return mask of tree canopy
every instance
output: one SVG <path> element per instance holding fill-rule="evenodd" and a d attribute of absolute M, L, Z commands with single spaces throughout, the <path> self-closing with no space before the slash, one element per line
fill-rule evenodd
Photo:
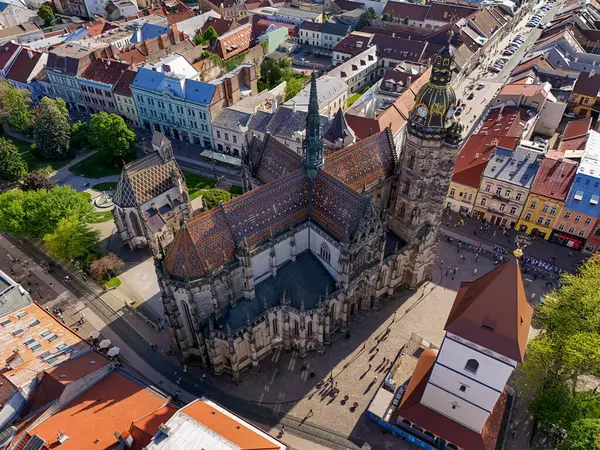
<path fill-rule="evenodd" d="M 574 423 L 569 431 L 565 440 L 558 446 L 558 450 L 600 450 L 600 419 L 584 419 Z"/>
<path fill-rule="evenodd" d="M 0 138 L 0 179 L 7 181 L 17 181 L 24 177 L 27 173 L 28 169 L 26 161 L 22 158 L 20 153 L 16 146 L 10 141 L 4 138 Z"/>
<path fill-rule="evenodd" d="M 48 178 L 42 171 L 38 170 L 38 171 L 31 172 L 24 177 L 21 181 L 20 188 L 24 191 L 36 190 L 43 189 L 47 190 L 52 189 L 53 185 Z"/>
<path fill-rule="evenodd" d="M 15 88 L 8 82 L 4 81 L 0 83 L 0 116 L 15 132 L 28 135 L 31 131 L 33 113 L 30 107 L 31 101 L 31 95 L 28 90 Z"/>
<path fill-rule="evenodd" d="M 98 247 L 100 232 L 91 228 L 85 223 L 81 222 L 77 216 L 72 215 L 60 219 L 55 230 L 43 237 L 48 252 L 56 258 L 65 260 L 80 259 L 86 256 Z"/>
<path fill-rule="evenodd" d="M 219 189 L 209 189 L 204 191 L 202 195 L 203 204 L 206 209 L 211 209 L 220 204 L 220 202 L 225 202 L 231 199 L 231 194 L 227 191 Z"/>
<path fill-rule="evenodd" d="M 38 12 L 39 17 L 43 20 L 44 20 L 46 26 L 53 24 L 55 19 L 55 15 L 52 9 L 49 5 L 45 4 L 40 7 L 40 8 Z"/>
<path fill-rule="evenodd" d="M 88 127 L 88 134 L 91 147 L 96 149 L 105 156 L 106 160 L 115 164 L 120 164 L 124 161 L 129 161 L 135 157 L 136 149 L 136 138 L 135 134 L 124 121 L 122 117 L 116 114 L 109 114 L 105 112 L 102 112 L 92 115 Z"/>
<path fill-rule="evenodd" d="M 35 151 L 41 155 L 44 159 L 53 160 L 57 160 L 64 159 L 71 155 L 70 142 L 71 127 L 69 123 L 69 118 L 65 102 L 60 98 L 55 100 L 44 96 L 40 102 L 38 109 L 38 114 L 34 121 L 34 135 L 36 142 Z"/>
<path fill-rule="evenodd" d="M 118 256 L 113 253 L 108 253 L 102 257 L 93 261 L 90 266 L 90 273 L 93 279 L 97 281 L 108 281 L 115 271 L 119 270 L 124 267 L 124 263 Z"/>
<path fill-rule="evenodd" d="M 308 79 L 307 76 L 297 72 L 292 68 L 292 62 L 290 58 L 281 58 L 278 62 L 270 58 L 265 58 L 260 68 L 261 76 L 259 83 L 259 91 L 266 89 L 272 89 L 284 81 L 286 82 L 285 100 L 289 100 L 302 90 Z"/>
<path fill-rule="evenodd" d="M 529 343 L 527 355 L 520 372 L 519 385 L 522 390 L 528 390 L 536 395 L 530 402 L 528 407 L 543 429 L 547 431 L 558 428 L 566 431 L 568 435 L 589 436 L 593 434 L 589 427 L 582 428 L 581 421 L 600 419 L 600 394 L 594 391 L 581 389 L 580 378 L 584 376 L 596 378 L 600 376 L 600 256 L 593 256 L 580 267 L 577 275 L 564 275 L 561 279 L 561 287 L 546 296 L 537 314 L 541 330 L 540 334 Z M 560 449 L 598 448 L 596 447 L 577 447 L 573 438 L 567 438 Z M 578 442 L 584 438 L 577 437 Z"/>
<path fill-rule="evenodd" d="M 195 45 L 201 45 L 205 44 L 213 45 L 215 41 L 219 36 L 214 27 L 210 26 L 202 33 L 199 29 L 196 33 L 194 37 L 194 41 Z"/>
<path fill-rule="evenodd" d="M 73 216 L 83 223 L 90 220 L 94 208 L 89 204 L 87 195 L 78 192 L 69 186 L 55 186 L 48 190 L 36 190 L 24 191 L 17 189 L 0 194 L 0 231 L 7 232 L 19 237 L 42 238 L 55 230 L 59 221 L 67 216 Z"/>

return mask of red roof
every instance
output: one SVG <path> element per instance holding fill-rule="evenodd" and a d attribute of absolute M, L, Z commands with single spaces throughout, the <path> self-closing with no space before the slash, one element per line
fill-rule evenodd
<path fill-rule="evenodd" d="M 562 137 L 562 141 L 584 136 L 587 136 L 591 125 L 592 117 L 582 119 L 569 121 L 566 126 Z"/>
<path fill-rule="evenodd" d="M 43 53 L 27 49 L 23 49 L 16 58 L 10 68 L 6 76 L 7 79 L 23 83 L 28 83 L 31 79 L 38 74 L 32 71 L 40 72 L 41 67 L 36 67 Z"/>
<path fill-rule="evenodd" d="M 164 5 L 157 8 L 150 8 L 140 13 L 139 12 L 140 17 L 155 14 L 165 17 L 168 25 L 172 25 L 195 16 L 194 11 L 178 0 L 167 0 Z"/>
<path fill-rule="evenodd" d="M 465 427 L 451 419 L 427 407 L 420 403 L 434 365 L 438 350 L 428 349 L 421 354 L 397 412 L 398 416 L 414 423 L 455 445 L 466 450 L 494 450 L 497 442 L 504 412 L 506 407 L 506 391 L 502 393 L 484 426 L 481 434 Z"/>
<path fill-rule="evenodd" d="M 101 21 L 96 21 L 86 26 L 86 27 L 90 36 L 95 37 L 107 32 L 118 27 L 114 25 L 109 22 Z"/>
<path fill-rule="evenodd" d="M 147 57 L 141 50 L 136 48 L 120 53 L 117 55 L 120 59 L 122 61 L 138 65 L 142 64 L 146 61 Z"/>
<path fill-rule="evenodd" d="M 521 95 L 525 97 L 530 97 L 539 94 L 541 94 L 546 97 L 548 93 L 543 89 L 540 83 L 525 84 L 513 83 L 512 84 L 508 84 L 503 87 L 498 95 Z"/>
<path fill-rule="evenodd" d="M 524 358 L 533 311 L 526 298 L 521 271 L 517 260 L 513 259 L 500 265 L 473 281 L 461 283 L 451 310 L 448 317 L 444 330 L 520 363 Z"/>
<path fill-rule="evenodd" d="M 395 18 L 408 19 L 416 21 L 424 21 L 430 9 L 428 5 L 421 5 L 404 2 L 390 1 L 385 6 L 382 14 L 390 14 Z"/>
<path fill-rule="evenodd" d="M 536 176 L 532 187 L 531 192 L 537 194 L 547 197 L 563 201 L 565 200 L 569 192 L 572 183 L 577 171 L 577 163 L 568 159 L 556 159 L 546 157 L 542 162 Z"/>
<path fill-rule="evenodd" d="M 0 69 L 5 68 L 10 61 L 13 56 L 18 52 L 21 47 L 17 44 L 12 42 L 8 42 L 0 45 Z"/>
<path fill-rule="evenodd" d="M 457 158 L 452 179 L 454 182 L 473 187 L 478 187 L 480 184 L 481 176 L 493 152 L 499 147 L 514 150 L 518 144 L 519 138 L 513 137 L 486 135 L 477 134 L 470 137 L 463 146 Z"/>
<path fill-rule="evenodd" d="M 69 438 L 60 445 L 60 450 L 77 450 L 91 448 L 112 449 L 118 443 L 115 433 L 124 433 L 129 430 L 133 422 L 165 406 L 167 399 L 151 389 L 140 386 L 117 372 L 113 372 L 75 398 L 53 415 L 27 430 L 27 436 L 37 435 L 45 441 L 50 449 L 57 445 L 57 437 L 61 432 Z"/>
<path fill-rule="evenodd" d="M 333 49 L 334 52 L 338 52 L 352 55 L 353 56 L 357 55 L 363 52 L 370 44 L 373 36 L 366 37 L 357 34 L 351 33 L 339 42 Z"/>
<path fill-rule="evenodd" d="M 298 28 L 296 25 L 278 22 L 273 21 L 266 19 L 262 18 L 253 24 L 253 32 L 255 37 L 258 36 L 267 30 L 270 25 L 274 25 L 280 27 L 286 27 L 288 30 L 288 36 L 298 36 Z"/>
<path fill-rule="evenodd" d="M 219 36 L 226 33 L 232 29 L 235 23 L 231 20 L 221 19 L 222 18 L 209 17 L 201 29 L 203 34 L 209 27 L 213 27 L 216 32 Z"/>
<path fill-rule="evenodd" d="M 477 134 L 496 136 L 521 137 L 523 133 L 526 124 L 530 119 L 527 109 L 515 107 L 506 107 L 492 109 L 477 132 Z"/>
<path fill-rule="evenodd" d="M 393 59 L 413 61 L 414 62 L 419 62 L 428 44 L 429 43 L 416 40 L 399 38 L 377 34 L 373 36 L 371 43 L 377 45 L 377 53 L 382 57 Z"/>
<path fill-rule="evenodd" d="M 109 85 L 113 85 L 117 83 L 126 70 L 129 68 L 130 64 L 126 62 L 118 62 L 102 58 L 98 58 L 91 62 L 87 68 L 80 77 L 85 79 Z"/>
<path fill-rule="evenodd" d="M 126 70 L 121 77 L 113 89 L 113 93 L 127 96 L 131 96 L 131 92 L 130 87 L 136 75 L 136 72 L 132 70 Z"/>
<path fill-rule="evenodd" d="M 362 9 L 365 5 L 362 3 L 349 0 L 334 0 L 333 3 L 339 8 L 343 11 L 351 11 L 357 9 Z"/>
<path fill-rule="evenodd" d="M 161 424 L 165 423 L 177 412 L 177 408 L 171 404 L 169 404 L 161 408 L 134 422 L 131 426 L 129 432 L 134 440 L 131 450 L 143 450 L 150 442 Z"/>
<path fill-rule="evenodd" d="M 573 93 L 590 97 L 597 98 L 600 90 L 600 74 L 596 73 L 592 76 L 590 72 L 580 72 L 580 73 L 576 82 L 573 89 Z"/>

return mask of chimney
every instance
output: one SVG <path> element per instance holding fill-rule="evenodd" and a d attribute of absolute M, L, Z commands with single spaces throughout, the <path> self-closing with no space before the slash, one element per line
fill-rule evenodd
<path fill-rule="evenodd" d="M 32 51 L 28 49 L 27 52 L 27 54 L 30 60 L 31 59 L 33 58 L 33 53 Z"/>
<path fill-rule="evenodd" d="M 296 102 L 292 100 L 292 106 L 293 112 L 296 112 Z"/>
<path fill-rule="evenodd" d="M 271 112 L 274 113 L 276 112 L 278 106 L 277 99 L 278 98 L 273 98 L 271 104 Z"/>
<path fill-rule="evenodd" d="M 406 86 L 406 88 L 409 88 L 411 85 L 412 79 L 413 78 L 409 76 L 407 79 Z"/>
<path fill-rule="evenodd" d="M 60 431 L 57 434 L 57 440 L 59 444 L 63 444 L 65 442 L 69 439 L 69 437 Z"/>

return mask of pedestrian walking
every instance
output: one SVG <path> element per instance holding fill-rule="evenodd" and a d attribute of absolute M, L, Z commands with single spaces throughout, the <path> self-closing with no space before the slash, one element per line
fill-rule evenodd
<path fill-rule="evenodd" d="M 476 275 L 478 271 L 478 270 L 476 267 L 473 271 L 473 274 Z"/>
<path fill-rule="evenodd" d="M 281 430 L 281 435 L 283 436 L 285 433 L 285 427 L 283 424 Z"/>
<path fill-rule="evenodd" d="M 496 236 L 497 230 L 494 230 L 492 237 L 493 238 L 497 237 Z"/>
<path fill-rule="evenodd" d="M 475 262 L 478 262 L 479 258 L 479 254 L 476 254 L 475 257 Z"/>
<path fill-rule="evenodd" d="M 463 254 L 462 254 L 460 254 L 461 261 L 462 259 L 464 262 L 465 258 Z"/>
<path fill-rule="evenodd" d="M 369 372 L 371 370 L 372 366 L 372 364 L 369 364 L 368 367 L 367 372 Z"/>
<path fill-rule="evenodd" d="M 456 275 L 458 270 L 458 267 L 455 267 L 454 270 L 454 275 Z"/>

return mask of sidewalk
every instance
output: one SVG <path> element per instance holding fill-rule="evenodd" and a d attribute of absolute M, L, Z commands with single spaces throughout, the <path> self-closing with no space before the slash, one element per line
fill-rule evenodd
<path fill-rule="evenodd" d="M 502 234 L 503 228 L 491 225 L 487 232 L 481 233 L 482 222 L 468 217 L 464 218 L 464 225 L 459 227 L 455 226 L 460 220 L 459 216 L 454 213 L 449 214 L 445 213 L 442 219 L 442 231 L 453 237 L 460 238 L 471 243 L 485 245 L 493 249 L 493 246 L 498 245 L 508 249 L 510 255 L 515 248 L 514 242 L 517 235 L 523 235 L 513 230 L 508 230 L 508 237 Z M 531 237 L 531 243 L 524 251 L 525 255 L 549 262 L 552 257 L 556 257 L 556 265 L 570 272 L 575 272 L 578 266 L 589 257 L 589 255 L 546 241 L 541 238 L 535 238 Z M 572 252 L 572 256 L 568 255 Z"/>

